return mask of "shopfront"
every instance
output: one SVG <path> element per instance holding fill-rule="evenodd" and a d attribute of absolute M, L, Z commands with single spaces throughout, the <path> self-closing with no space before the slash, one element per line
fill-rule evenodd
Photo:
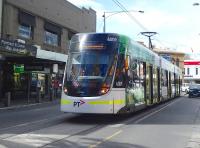
<path fill-rule="evenodd" d="M 2 100 L 3 96 L 2 89 L 3 91 L 3 64 L 5 59 L 1 53 L 0 56 L 0 102 Z"/>
<path fill-rule="evenodd" d="M 22 103 L 26 104 L 28 103 L 32 103 L 50 100 L 51 96 L 52 83 L 52 79 L 57 78 L 61 84 L 62 82 L 62 78 L 64 73 L 65 63 L 67 59 L 67 55 L 62 54 L 39 49 L 34 46 L 29 45 L 8 40 L 0 39 L 0 55 L 2 54 L 4 58 L 0 62 L 0 92 L 1 98 L 5 98 L 7 92 L 11 92 L 11 104 Z M 40 100 L 38 100 L 37 84 L 39 80 L 41 84 L 40 91 Z M 57 65 L 57 71 L 54 71 L 54 65 Z M 1 99 L 0 102 L 1 104 Z"/>
<path fill-rule="evenodd" d="M 27 77 L 25 71 L 24 73 L 24 68 L 22 64 L 20 63 L 18 63 L 17 59 L 19 59 L 23 60 L 24 63 L 26 63 L 26 59 L 34 59 L 36 55 L 37 49 L 36 47 L 23 43 L 20 42 L 1 38 L 0 41 L 0 55 L 2 55 L 3 59 L 4 60 L 0 60 L 0 88 L 1 102 L 3 102 L 7 96 L 5 95 L 9 92 L 10 92 L 13 100 L 15 101 L 16 97 L 15 96 L 15 92 L 22 92 L 23 89 L 24 93 L 27 89 L 26 84 Z"/>

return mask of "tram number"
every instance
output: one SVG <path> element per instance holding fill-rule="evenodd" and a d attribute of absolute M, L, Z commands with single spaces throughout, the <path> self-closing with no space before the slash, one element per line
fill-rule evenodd
<path fill-rule="evenodd" d="M 74 107 L 78 107 L 84 104 L 85 102 L 82 100 L 78 101 L 74 101 L 73 105 Z"/>
<path fill-rule="evenodd" d="M 117 38 L 115 37 L 109 37 L 108 36 L 107 41 L 117 41 Z"/>

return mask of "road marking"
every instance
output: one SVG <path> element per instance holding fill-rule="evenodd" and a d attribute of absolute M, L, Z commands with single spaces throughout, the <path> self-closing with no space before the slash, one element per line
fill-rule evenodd
<path fill-rule="evenodd" d="M 120 124 L 115 124 L 109 125 L 109 127 L 116 128 L 118 128 L 125 125 L 124 123 Z"/>
<path fill-rule="evenodd" d="M 135 123 L 137 124 L 142 121 L 157 113 L 163 110 L 169 106 L 177 102 L 177 101 L 181 101 L 179 100 L 181 99 L 177 100 L 173 102 L 172 102 L 158 110 L 155 111 L 139 119 L 134 122 Z"/>
<path fill-rule="evenodd" d="M 101 144 L 102 143 L 109 140 L 118 135 L 123 131 L 121 130 L 120 130 L 116 132 L 110 136 L 106 137 L 103 141 L 100 141 L 93 145 L 91 145 L 87 148 L 94 148 Z"/>

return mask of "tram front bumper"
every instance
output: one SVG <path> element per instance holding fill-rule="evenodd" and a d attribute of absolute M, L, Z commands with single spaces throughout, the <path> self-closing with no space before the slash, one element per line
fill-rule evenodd
<path fill-rule="evenodd" d="M 113 100 L 104 100 L 97 98 L 96 99 L 80 98 L 76 99 L 68 98 L 66 99 L 61 99 L 61 111 L 65 112 L 80 113 L 97 113 L 108 114 L 112 114 L 114 113 Z"/>

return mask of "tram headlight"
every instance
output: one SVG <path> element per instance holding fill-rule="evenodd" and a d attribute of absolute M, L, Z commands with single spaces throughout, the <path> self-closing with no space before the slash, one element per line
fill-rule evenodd
<path fill-rule="evenodd" d="M 105 84 L 104 83 L 100 90 L 100 94 L 103 95 L 107 93 L 109 91 L 110 87 L 109 85 Z"/>

